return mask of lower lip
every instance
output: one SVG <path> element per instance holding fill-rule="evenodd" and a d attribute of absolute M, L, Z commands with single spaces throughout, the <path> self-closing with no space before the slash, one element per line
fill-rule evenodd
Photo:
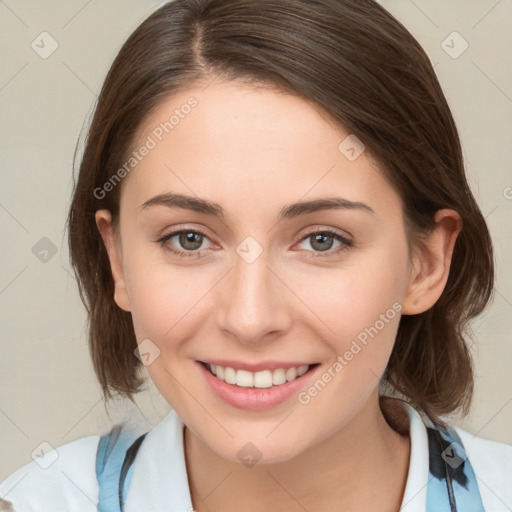
<path fill-rule="evenodd" d="M 234 407 L 247 410 L 260 411 L 267 410 L 277 406 L 299 392 L 305 385 L 306 380 L 313 374 L 319 365 L 309 369 L 305 374 L 293 380 L 280 385 L 267 388 L 255 388 L 241 387 L 227 383 L 217 378 L 201 363 L 196 361 L 206 381 L 214 393 L 221 399 L 228 404 Z"/>

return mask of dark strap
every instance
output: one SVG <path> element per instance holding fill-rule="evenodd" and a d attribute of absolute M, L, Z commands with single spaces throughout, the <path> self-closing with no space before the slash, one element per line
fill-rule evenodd
<path fill-rule="evenodd" d="M 101 436 L 98 446 L 96 460 L 96 472 L 99 488 L 97 512 L 123 512 L 127 492 L 131 475 L 131 469 L 137 453 L 143 440 L 147 433 L 139 436 L 133 433 L 123 431 L 121 425 L 115 425 L 109 433 Z"/>
<path fill-rule="evenodd" d="M 124 512 L 124 504 L 126 500 L 127 493 L 131 479 L 131 474 L 130 469 L 132 468 L 137 452 L 147 433 L 145 433 L 137 438 L 130 447 L 126 453 L 121 470 L 118 488 L 118 494 L 121 511 Z M 130 473 L 130 479 L 127 478 Z"/>
<path fill-rule="evenodd" d="M 475 474 L 465 451 L 462 441 L 454 429 L 450 427 L 441 428 L 433 426 L 427 426 L 429 449 L 429 478 L 427 488 L 427 503 L 426 512 L 485 512 L 482 502 Z"/>

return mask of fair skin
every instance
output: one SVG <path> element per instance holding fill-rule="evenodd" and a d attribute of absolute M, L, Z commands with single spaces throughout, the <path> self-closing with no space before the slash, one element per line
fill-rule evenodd
<path fill-rule="evenodd" d="M 435 226 L 424 249 L 409 253 L 400 199 L 367 152 L 350 162 L 337 147 L 347 134 L 302 98 L 233 82 L 219 82 L 190 88 L 167 99 L 151 113 L 140 128 L 140 142 L 193 95 L 199 103 L 122 181 L 119 229 L 113 230 L 109 211 L 97 211 L 96 221 L 108 251 L 115 285 L 115 299 L 120 308 L 131 312 L 138 343 L 149 338 L 161 353 L 146 369 L 154 384 L 187 426 L 184 435 L 186 461 L 193 505 L 198 512 L 227 510 L 262 511 L 398 511 L 408 474 L 409 437 L 398 434 L 388 425 L 378 404 L 378 386 L 393 347 L 400 315 L 396 314 L 308 404 L 299 403 L 297 394 L 267 410 L 246 410 L 224 402 L 206 384 L 197 361 L 224 359 L 247 362 L 289 361 L 319 364 L 303 376 L 300 391 L 308 390 L 366 328 L 371 326 L 395 304 L 401 304 L 402 314 L 418 314 L 430 308 L 440 296 L 447 281 L 452 249 L 461 224 L 458 215 L 449 209 L 437 212 Z M 163 204 L 140 207 L 153 197 L 170 192 L 210 201 L 224 208 L 224 217 Z M 355 207 L 322 209 L 277 219 L 282 207 L 294 203 L 334 197 L 357 203 Z M 237 246 L 250 235 L 264 251 L 250 264 L 236 252 Z M 175 234 L 160 243 L 160 238 L 177 230 L 205 232 L 199 251 Z M 237 452 L 249 442 L 256 446 L 262 457 L 252 468 L 242 464 Z M 331 230 L 349 240 L 349 244 L 327 237 L 327 251 L 311 235 L 311 231 Z M 169 251 L 169 247 L 189 256 L 179 256 Z"/>

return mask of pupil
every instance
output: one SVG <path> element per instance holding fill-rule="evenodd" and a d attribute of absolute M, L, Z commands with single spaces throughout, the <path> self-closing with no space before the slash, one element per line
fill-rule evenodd
<path fill-rule="evenodd" d="M 320 251 L 324 251 L 329 249 L 332 247 L 333 243 L 333 239 L 331 236 L 320 234 L 315 234 L 317 235 L 313 235 L 313 241 L 312 246 L 316 249 Z M 320 243 L 320 246 L 315 244 Z"/>
<path fill-rule="evenodd" d="M 196 233 L 190 232 L 185 232 L 180 234 L 180 238 L 179 241 L 183 248 L 190 250 L 196 250 L 201 246 L 202 242 L 202 236 Z"/>

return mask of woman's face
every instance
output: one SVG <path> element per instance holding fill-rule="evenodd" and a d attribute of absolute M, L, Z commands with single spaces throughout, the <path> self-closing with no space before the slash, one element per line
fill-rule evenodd
<path fill-rule="evenodd" d="M 193 433 L 219 455 L 237 462 L 250 455 L 265 463 L 287 460 L 353 424 L 358 418 L 376 416 L 378 384 L 391 352 L 399 322 L 401 306 L 413 284 L 400 198 L 355 138 L 331 125 L 304 99 L 234 82 L 214 83 L 206 87 L 191 88 L 164 101 L 145 121 L 122 187 L 118 244 L 111 255 L 116 275 L 116 302 L 131 313 L 145 368 L 155 385 Z M 220 373 L 230 384 L 211 374 L 205 363 L 220 364 Z M 295 369 L 308 365 L 308 371 L 297 378 Z"/>

